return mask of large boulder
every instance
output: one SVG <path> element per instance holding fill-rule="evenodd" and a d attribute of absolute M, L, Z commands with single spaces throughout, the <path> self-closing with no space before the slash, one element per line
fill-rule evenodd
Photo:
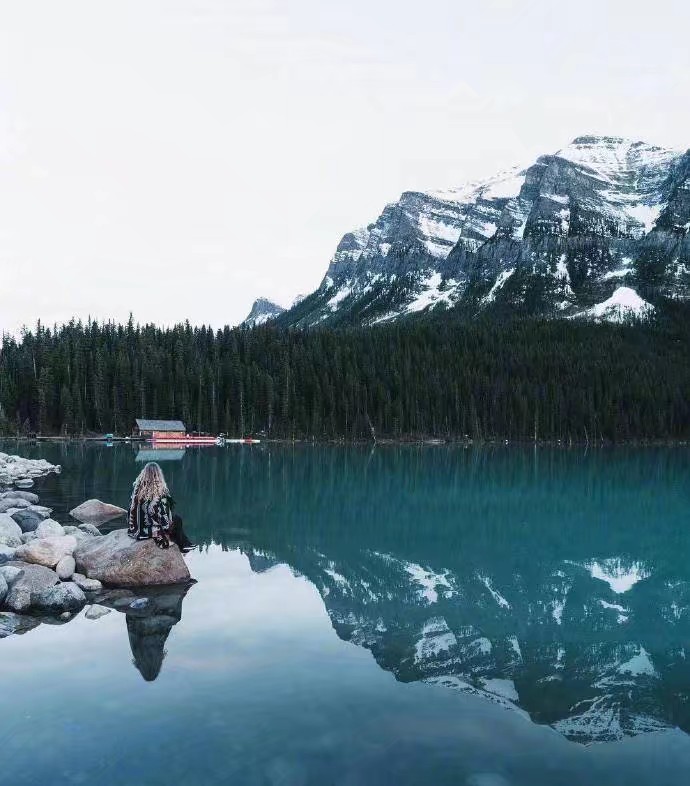
<path fill-rule="evenodd" d="M 43 515 L 29 509 L 23 509 L 12 513 L 13 520 L 19 525 L 23 533 L 35 531 L 40 524 L 45 518 Z"/>
<path fill-rule="evenodd" d="M 74 518 L 83 523 L 93 523 L 104 522 L 127 513 L 125 509 L 101 501 L 96 499 L 92 499 L 87 501 L 70 511 L 70 515 Z"/>
<path fill-rule="evenodd" d="M 81 589 L 74 582 L 64 582 L 44 589 L 32 595 L 32 608 L 36 611 L 49 614 L 57 614 L 65 612 L 76 612 L 82 609 L 86 602 L 86 597 Z"/>
<path fill-rule="evenodd" d="M 5 513 L 0 513 L 0 545 L 12 547 L 17 547 L 21 545 L 21 541 L 22 531 L 18 524 L 9 516 Z"/>
<path fill-rule="evenodd" d="M 77 545 L 76 537 L 69 535 L 62 536 L 51 536 L 43 538 L 37 538 L 19 547 L 15 552 L 16 558 L 32 564 L 42 565 L 53 569 L 62 558 L 73 553 Z"/>
<path fill-rule="evenodd" d="M 32 607 L 34 598 L 42 591 L 57 584 L 59 580 L 55 572 L 43 566 L 26 564 L 18 566 L 22 568 L 22 574 L 12 582 L 4 602 L 5 606 L 16 612 L 23 612 L 28 610 Z"/>
<path fill-rule="evenodd" d="M 107 585 L 118 587 L 176 584 L 189 581 L 190 575 L 182 555 L 177 546 L 171 543 L 168 549 L 160 549 L 152 539 L 137 541 L 130 538 L 125 530 L 116 530 L 104 536 L 80 541 L 74 553 L 78 572 L 90 578 L 95 578 Z"/>
<path fill-rule="evenodd" d="M 62 536 L 66 534 L 62 525 L 51 519 L 46 519 L 38 525 L 36 532 L 36 536 L 40 538 L 51 536 Z"/>
<path fill-rule="evenodd" d="M 86 619 L 92 620 L 96 620 L 112 612 L 112 609 L 98 604 L 94 604 L 89 607 L 86 611 L 84 615 Z"/>

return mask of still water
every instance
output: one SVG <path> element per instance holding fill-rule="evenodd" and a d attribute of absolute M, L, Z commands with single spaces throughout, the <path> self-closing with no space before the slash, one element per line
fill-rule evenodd
<path fill-rule="evenodd" d="M 465 784 L 469 786 L 686 783 L 690 774 L 690 546 L 690 453 L 686 448 L 585 450 L 439 447 L 352 448 L 263 445 L 165 452 L 161 462 L 190 534 L 201 546 L 188 559 L 195 585 L 150 594 L 149 612 L 115 611 L 93 621 L 83 613 L 64 625 L 48 623 L 0 641 L 0 782 L 10 784 L 305 784 Z M 144 460 L 154 457 L 127 445 L 4 445 L 0 449 L 63 464 L 63 474 L 40 480 L 36 490 L 64 524 L 69 509 L 90 496 L 126 506 L 133 478 Z"/>

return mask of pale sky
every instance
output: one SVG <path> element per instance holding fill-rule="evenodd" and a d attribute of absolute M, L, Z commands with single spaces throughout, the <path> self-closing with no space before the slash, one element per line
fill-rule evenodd
<path fill-rule="evenodd" d="M 137 320 L 169 324 L 186 319 L 219 327 L 240 321 L 260 294 L 284 303 L 317 287 L 342 233 L 375 220 L 385 204 L 405 190 L 450 187 L 556 150 L 584 132 L 629 136 L 673 147 L 690 147 L 690 5 L 684 0 L 580 0 L 574 3 L 530 0 L 346 0 L 0 0 L 0 329 L 14 331 L 23 324 L 63 322 L 72 317 L 125 320 L 131 310 Z"/>

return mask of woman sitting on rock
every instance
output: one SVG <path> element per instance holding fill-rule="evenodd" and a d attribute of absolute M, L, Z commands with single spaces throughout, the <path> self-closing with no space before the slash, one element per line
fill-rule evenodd
<path fill-rule="evenodd" d="M 184 553 L 194 547 L 184 533 L 181 517 L 173 514 L 174 501 L 169 491 L 160 466 L 154 462 L 148 462 L 134 482 L 129 511 L 128 535 L 136 540 L 153 539 L 158 547 L 167 549 L 171 541 L 177 545 Z"/>

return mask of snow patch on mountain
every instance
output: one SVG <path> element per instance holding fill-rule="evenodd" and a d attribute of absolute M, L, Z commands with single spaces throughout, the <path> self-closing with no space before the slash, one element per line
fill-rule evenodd
<path fill-rule="evenodd" d="M 641 562 L 637 562 L 627 565 L 619 558 L 611 558 L 601 562 L 593 561 L 585 565 L 593 578 L 606 582 L 614 593 L 622 594 L 628 591 L 640 581 L 649 577 L 650 573 Z"/>
<path fill-rule="evenodd" d="M 586 318 L 594 321 L 623 322 L 633 319 L 638 320 L 650 318 L 655 310 L 654 306 L 641 298 L 636 291 L 628 287 L 618 287 L 608 299 L 586 310 L 572 316 L 575 318 Z"/>

